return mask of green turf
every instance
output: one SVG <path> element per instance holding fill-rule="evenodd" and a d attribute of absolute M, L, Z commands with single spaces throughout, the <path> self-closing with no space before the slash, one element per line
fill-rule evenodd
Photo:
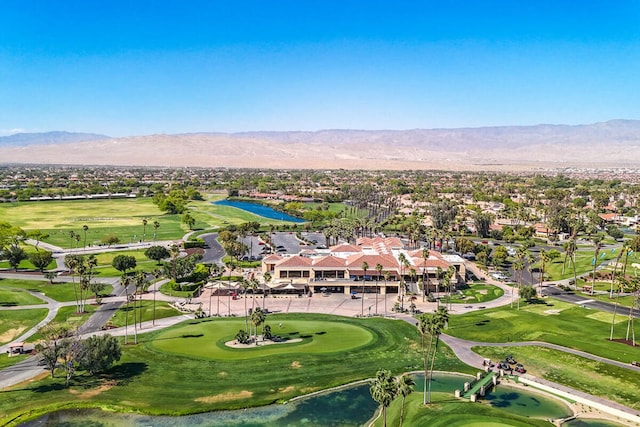
<path fill-rule="evenodd" d="M 542 347 L 533 347 L 509 347 L 505 348 L 487 347 L 475 347 L 474 351 L 493 360 L 502 360 L 506 354 L 513 355 L 517 362 L 524 364 L 530 374 L 577 389 L 590 394 L 607 398 L 640 411 L 640 390 L 637 386 L 640 382 L 640 372 L 622 368 Z"/>
<path fill-rule="evenodd" d="M 115 327 L 124 327 L 127 322 L 125 318 L 126 313 L 129 312 L 128 324 L 132 325 L 134 318 L 134 310 L 133 305 L 131 302 L 127 311 L 126 305 L 123 305 L 115 314 L 111 319 L 108 324 Z M 164 301 L 156 301 L 155 314 L 155 319 L 158 319 L 180 315 L 181 313 Z M 142 317 L 142 322 L 153 320 L 153 301 L 147 300 L 142 300 L 141 302 L 142 308 L 138 305 L 135 311 L 136 318 L 140 321 L 140 314 Z M 140 304 L 139 300 L 136 304 Z"/>
<path fill-rule="evenodd" d="M 577 349 L 608 358 L 628 363 L 632 360 L 640 360 L 640 347 L 632 348 L 624 344 L 608 341 L 612 315 L 551 299 L 542 304 L 521 304 L 521 311 L 507 307 L 472 312 L 450 318 L 447 333 L 462 338 L 482 342 L 543 341 Z M 624 332 L 624 320 L 618 315 L 615 338 L 620 338 Z"/>
<path fill-rule="evenodd" d="M 481 303 L 491 301 L 500 297 L 505 293 L 502 289 L 496 286 L 483 283 L 474 283 L 459 289 L 462 294 L 456 294 L 452 296 L 450 301 L 453 303 L 463 304 L 474 303 Z M 449 302 L 449 297 L 447 296 L 442 299 L 445 302 Z"/>
<path fill-rule="evenodd" d="M 301 339 L 303 341 L 268 345 L 260 345 L 247 349 L 236 349 L 226 346 L 225 342 L 234 340 L 235 334 L 241 329 L 245 329 L 245 321 L 241 318 L 234 319 L 221 319 L 215 322 L 201 323 L 193 325 L 189 324 L 171 330 L 158 335 L 158 339 L 153 344 L 155 348 L 166 353 L 196 357 L 214 360 L 243 360 L 265 355 L 274 356 L 293 353 L 318 354 L 336 354 L 361 348 L 372 342 L 375 338 L 372 332 L 362 327 L 338 321 L 330 322 L 325 320 L 311 321 L 296 320 L 291 322 L 280 322 L 276 325 L 271 322 L 272 332 L 289 341 Z M 221 337 L 216 341 L 205 338 L 214 335 L 214 329 L 216 335 Z"/>
<path fill-rule="evenodd" d="M 60 302 L 75 301 L 78 284 L 78 278 L 76 278 L 75 283 L 76 290 L 74 290 L 74 284 L 72 283 L 54 281 L 54 285 L 47 281 L 11 279 L 0 279 L 0 289 L 5 288 L 17 288 L 40 292 L 53 299 Z M 103 295 L 108 295 L 112 292 L 113 288 L 111 285 L 105 285 L 105 290 L 103 291 Z M 93 299 L 93 293 L 88 296 Z"/>
<path fill-rule="evenodd" d="M 8 310 L 0 310 L 0 345 L 8 343 L 17 338 L 22 334 L 39 323 L 42 320 L 46 317 L 48 310 L 43 308 L 43 309 Z"/>
<path fill-rule="evenodd" d="M 266 346 L 251 352 L 251 359 L 246 361 L 202 358 L 158 351 L 158 344 L 172 329 L 138 336 L 141 344 L 125 346 L 122 361 L 111 370 L 109 377 L 90 377 L 82 375 L 71 380 L 71 392 L 63 387 L 63 378 L 45 379 L 4 392 L 0 404 L 0 413 L 7 415 L 1 421 L 15 419 L 15 425 L 43 412 L 57 409 L 65 405 L 72 407 L 91 406 L 123 411 L 136 411 L 153 414 L 182 414 L 224 409 L 235 409 L 287 400 L 295 396 L 371 377 L 381 368 L 401 372 L 420 369 L 422 364 L 419 351 L 420 339 L 416 328 L 403 321 L 378 318 L 361 319 L 311 314 L 269 315 L 267 323 L 276 329 L 279 322 L 295 328 L 296 321 L 326 323 L 339 321 L 373 336 L 368 344 L 353 347 L 337 355 L 330 352 L 304 352 L 304 346 L 297 346 L 293 351 L 275 354 Z M 202 321 L 188 321 L 189 326 L 197 327 L 202 323 L 201 330 L 210 334 L 199 339 L 216 343 L 228 337 L 217 328 L 208 326 L 238 321 L 242 319 L 206 319 Z M 472 373 L 472 369 L 462 364 L 447 347 L 443 345 L 435 365 L 440 369 Z M 175 329 L 185 328 L 185 324 L 179 324 Z M 340 345 L 340 339 L 336 336 L 336 345 Z"/>
<path fill-rule="evenodd" d="M 474 404 L 464 400 L 457 399 L 448 393 L 432 393 L 432 403 L 425 407 L 422 403 L 423 397 L 421 392 L 415 392 L 407 397 L 405 404 L 404 426 L 457 427 L 507 427 L 550 426 L 547 421 L 534 419 L 516 415 L 479 403 Z M 397 398 L 387 410 L 387 426 L 398 426 L 401 407 L 401 398 Z M 373 425 L 377 427 L 383 426 L 383 420 L 380 416 Z"/>
<path fill-rule="evenodd" d="M 562 269 L 564 257 L 564 252 L 560 257 L 555 259 L 553 262 L 545 264 L 545 276 L 547 280 L 554 280 L 569 279 L 574 277 L 573 266 L 569 260 L 566 261 L 564 274 L 562 274 Z M 592 272 L 593 268 L 592 261 L 595 253 L 593 249 L 585 251 L 578 251 L 576 254 L 576 273 L 579 277 L 582 274 Z M 599 252 L 597 261 L 598 265 L 611 260 L 615 260 L 619 253 L 620 249 L 619 248 L 613 253 L 609 250 L 603 250 Z M 539 266 L 539 264 L 534 264 L 534 266 Z"/>
<path fill-rule="evenodd" d="M 15 288 L 10 288 L 3 286 L 1 281 L 0 284 L 0 307 L 16 306 L 27 305 L 44 304 L 43 300 L 32 295 L 27 292 L 23 289 Z"/>

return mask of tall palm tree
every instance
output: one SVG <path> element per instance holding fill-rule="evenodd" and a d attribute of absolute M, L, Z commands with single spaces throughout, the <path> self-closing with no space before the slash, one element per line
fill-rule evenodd
<path fill-rule="evenodd" d="M 628 289 L 631 294 L 631 303 L 629 309 L 629 314 L 628 318 L 626 336 L 625 338 L 628 342 L 631 334 L 632 347 L 636 347 L 635 332 L 635 317 L 634 312 L 636 306 L 640 305 L 640 278 L 634 277 L 627 281 Z"/>
<path fill-rule="evenodd" d="M 157 220 L 153 222 L 154 233 L 153 236 L 154 243 L 155 243 L 157 235 L 157 230 L 160 226 L 159 220 L 158 222 Z"/>
<path fill-rule="evenodd" d="M 432 329 L 429 331 L 436 336 L 434 338 L 435 342 L 433 347 L 431 363 L 429 371 L 428 394 L 427 398 L 427 402 L 430 403 L 431 393 L 431 386 L 433 374 L 433 370 L 439 341 L 439 336 L 444 328 L 448 325 L 448 320 L 449 316 L 446 307 L 439 307 L 433 317 Z"/>
<path fill-rule="evenodd" d="M 377 372 L 375 377 L 370 384 L 370 394 L 375 401 L 382 406 L 383 420 L 383 426 L 387 427 L 386 418 L 386 410 L 390 405 L 396 396 L 397 394 L 397 384 L 389 370 L 381 370 Z"/>
<path fill-rule="evenodd" d="M 423 392 L 423 404 L 426 405 L 427 401 L 427 389 L 428 367 L 429 354 L 432 344 L 433 336 L 430 332 L 433 321 L 433 316 L 425 313 L 419 316 L 417 326 L 421 336 L 421 350 L 423 358 L 424 377 Z M 425 346 L 425 336 L 429 335 L 430 339 L 429 346 L 429 350 Z"/>
<path fill-rule="evenodd" d="M 405 373 L 400 376 L 396 378 L 397 386 L 397 392 L 402 398 L 401 408 L 400 415 L 399 426 L 402 427 L 403 423 L 405 402 L 406 397 L 411 394 L 414 390 L 415 382 L 410 375 Z"/>
<path fill-rule="evenodd" d="M 142 243 L 146 242 L 145 241 L 146 231 L 146 228 L 148 221 L 146 218 L 143 218 L 142 222 L 143 226 L 143 228 Z"/>
<path fill-rule="evenodd" d="M 590 294 L 593 295 L 593 291 L 595 287 L 596 271 L 598 262 L 598 258 L 601 247 L 601 244 L 598 240 L 595 245 L 594 255 L 593 262 L 592 281 Z"/>
<path fill-rule="evenodd" d="M 251 321 L 255 328 L 254 333 L 255 344 L 257 345 L 257 330 L 259 325 L 263 324 L 266 319 L 266 315 L 264 311 L 259 307 L 256 307 L 256 309 L 252 311 L 251 318 L 250 316 Z"/>
<path fill-rule="evenodd" d="M 269 272 L 265 272 L 263 275 L 263 285 L 264 283 L 263 290 L 263 310 L 266 310 L 265 306 L 266 304 L 266 293 L 268 285 L 272 278 L 271 274 Z"/>
<path fill-rule="evenodd" d="M 405 287 L 404 280 L 404 268 L 408 267 L 409 266 L 409 262 L 404 253 L 400 253 L 398 257 L 398 260 L 400 264 L 400 281 L 399 285 L 400 289 L 399 288 L 401 295 L 400 294 L 401 299 L 401 311 L 404 312 L 404 285 Z"/>
<path fill-rule="evenodd" d="M 65 256 L 64 261 L 65 266 L 69 271 L 72 277 L 72 281 L 74 290 L 74 294 L 76 303 L 79 309 L 79 298 L 78 291 L 76 287 L 75 278 L 75 274 L 78 268 L 79 260 L 77 256 L 72 254 Z"/>
<path fill-rule="evenodd" d="M 125 320 L 125 332 L 124 345 L 128 344 L 128 327 L 129 297 L 128 288 L 130 284 L 131 278 L 123 273 L 120 280 L 121 284 L 124 288 L 126 297 Z"/>
<path fill-rule="evenodd" d="M 425 301 L 427 293 L 428 293 L 428 283 L 429 285 L 428 277 L 427 266 L 426 266 L 429 255 L 429 249 L 425 247 L 424 246 L 422 250 L 423 264 L 422 280 L 423 286 L 423 302 Z"/>
<path fill-rule="evenodd" d="M 546 250 L 542 249 L 541 249 L 539 253 L 540 259 L 540 265 L 539 286 L 539 290 L 538 292 L 541 297 L 542 295 L 542 284 L 544 280 L 545 270 L 546 263 L 550 260 L 549 254 Z"/>
<path fill-rule="evenodd" d="M 376 271 L 377 271 L 376 282 L 376 290 L 375 309 L 375 313 L 377 316 L 378 312 L 377 308 L 378 306 L 378 301 L 379 285 L 379 281 L 383 268 L 383 266 L 379 263 L 377 263 L 375 267 Z"/>
<path fill-rule="evenodd" d="M 389 271 L 385 271 L 384 273 L 385 289 L 384 308 L 384 315 L 386 318 L 387 314 L 387 283 L 390 277 L 390 273 Z"/>
<path fill-rule="evenodd" d="M 516 260 L 513 263 L 513 270 L 519 272 L 517 284 L 518 288 L 518 292 L 520 290 L 522 278 L 522 272 L 524 268 L 524 260 L 516 256 Z M 513 301 L 515 293 L 512 285 L 512 294 L 511 303 L 510 307 L 513 308 Z M 518 310 L 519 308 L 519 303 L 518 304 Z M 519 301 L 519 297 L 518 300 Z"/>
<path fill-rule="evenodd" d="M 73 247 L 73 242 L 75 238 L 75 233 L 72 229 L 72 231 L 69 231 L 70 245 L 70 249 L 74 248 Z"/>
<path fill-rule="evenodd" d="M 362 293 L 361 298 L 361 317 L 364 317 L 364 290 L 365 288 L 364 283 L 366 280 L 366 275 L 368 268 L 369 267 L 367 262 L 365 261 L 364 260 L 361 266 L 364 272 L 363 277 Z"/>
<path fill-rule="evenodd" d="M 86 224 L 84 225 L 83 226 L 84 240 L 83 249 L 87 249 L 86 248 L 87 232 L 89 227 Z"/>
<path fill-rule="evenodd" d="M 243 289 L 244 293 L 243 297 L 244 303 L 244 309 L 245 325 L 245 329 L 247 332 L 249 331 L 248 320 L 249 315 L 247 309 L 247 290 L 248 290 L 250 286 L 248 281 L 242 279 L 241 284 L 241 288 Z"/>

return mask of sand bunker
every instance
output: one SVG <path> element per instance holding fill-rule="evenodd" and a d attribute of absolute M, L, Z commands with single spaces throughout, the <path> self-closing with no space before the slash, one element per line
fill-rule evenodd
<path fill-rule="evenodd" d="M 279 344 L 285 344 L 301 342 L 302 340 L 301 338 L 291 339 L 284 341 L 279 341 L 279 342 L 268 340 L 263 341 L 261 336 L 258 334 L 257 345 L 254 341 L 248 344 L 242 344 L 235 340 L 225 342 L 225 345 L 232 348 L 253 348 L 261 346 Z"/>
<path fill-rule="evenodd" d="M 217 395 L 201 397 L 194 400 L 202 403 L 212 403 L 237 400 L 242 400 L 250 398 L 253 396 L 253 392 L 245 390 L 235 393 L 230 392 Z"/>

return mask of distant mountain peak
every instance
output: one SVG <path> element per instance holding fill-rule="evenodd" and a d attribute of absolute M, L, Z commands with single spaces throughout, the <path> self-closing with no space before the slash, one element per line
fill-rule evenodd
<path fill-rule="evenodd" d="M 0 137 L 0 146 L 23 146 L 30 145 L 53 144 L 83 142 L 87 142 L 107 139 L 111 138 L 109 136 L 91 133 L 87 133 L 60 131 L 49 131 L 51 132 L 31 133 L 19 133 L 7 136 Z"/>

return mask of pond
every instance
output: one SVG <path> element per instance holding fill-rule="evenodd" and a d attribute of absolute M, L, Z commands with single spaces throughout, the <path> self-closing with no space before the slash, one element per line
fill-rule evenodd
<path fill-rule="evenodd" d="M 128 427 L 149 426 L 160 427 L 177 425 L 191 427 L 241 426 L 245 427 L 316 426 L 363 426 L 374 416 L 377 405 L 370 397 L 368 384 L 361 384 L 303 398 L 284 404 L 275 404 L 264 407 L 242 410 L 213 412 L 179 417 L 159 416 L 148 416 L 136 414 L 110 413 L 106 416 L 101 410 L 67 410 L 51 413 L 31 422 L 22 424 L 23 427 L 45 426 L 50 427 Z M 497 390 L 489 394 L 486 399 L 494 407 L 521 415 L 539 418 L 560 418 L 572 415 L 567 406 L 556 400 L 539 394 L 506 386 L 498 386 Z M 453 393 L 455 389 L 460 388 L 468 376 L 438 373 L 433 376 L 432 391 Z M 420 393 L 423 387 L 422 375 L 416 377 L 415 393 Z M 594 427 L 600 424 L 586 424 Z"/>
<path fill-rule="evenodd" d="M 234 207 L 266 218 L 297 223 L 301 223 L 305 222 L 304 220 L 287 214 L 283 212 L 277 211 L 270 207 L 255 203 L 223 199 L 225 200 L 216 201 L 211 203 L 215 205 Z"/>

